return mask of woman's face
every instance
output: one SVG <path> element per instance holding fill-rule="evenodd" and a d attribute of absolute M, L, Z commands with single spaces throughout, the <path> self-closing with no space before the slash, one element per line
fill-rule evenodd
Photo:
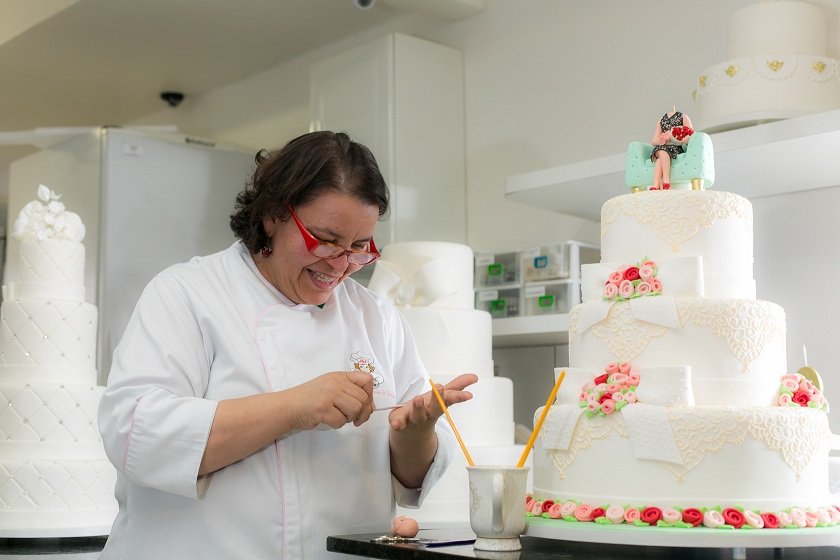
<path fill-rule="evenodd" d="M 350 263 L 345 255 L 330 259 L 316 257 L 309 253 L 303 238 L 293 219 L 289 217 L 284 223 L 275 218 L 264 219 L 265 230 L 271 241 L 272 253 L 267 259 L 255 254 L 255 259 L 260 272 L 282 293 L 296 303 L 319 305 L 327 301 L 335 287 L 352 273 L 364 266 Z M 367 204 L 350 195 L 335 191 L 327 191 L 308 203 L 293 209 L 300 221 L 311 234 L 319 240 L 332 243 L 347 249 L 366 249 L 378 220 L 378 206 Z"/>

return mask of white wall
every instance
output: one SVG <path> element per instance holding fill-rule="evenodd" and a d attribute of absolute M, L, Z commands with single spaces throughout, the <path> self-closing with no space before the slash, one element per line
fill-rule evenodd
<path fill-rule="evenodd" d="M 699 2 L 600 0 L 584 2 L 553 0 L 488 0 L 485 12 L 456 22 L 439 22 L 430 18 L 407 17 L 389 26 L 320 48 L 287 64 L 142 119 L 145 124 L 177 124 L 185 132 L 253 148 L 277 146 L 308 129 L 308 67 L 313 61 L 391 31 L 410 33 L 462 49 L 465 59 L 467 186 L 467 240 L 475 250 L 502 251 L 569 239 L 598 242 L 598 224 L 505 200 L 503 196 L 506 176 L 622 152 L 629 140 L 648 139 L 659 115 L 674 105 L 691 115 L 695 106 L 691 95 L 698 75 L 705 69 L 727 59 L 727 24 L 730 14 L 755 0 L 706 0 Z M 787 307 L 789 369 L 800 367 L 801 344 L 806 342 L 811 365 L 821 371 L 828 384 L 828 396 L 840 408 L 840 383 L 834 384 L 832 352 L 839 337 L 837 300 L 827 280 L 837 277 L 837 237 L 832 227 L 836 220 L 829 209 L 838 207 L 840 193 L 836 188 L 757 200 L 755 204 L 757 279 L 760 296 Z M 829 55 L 840 59 L 839 0 L 821 0 L 829 20 Z M 833 415 L 833 426 L 840 433 L 840 414 Z M 625 190 L 619 183 L 616 195 Z"/>

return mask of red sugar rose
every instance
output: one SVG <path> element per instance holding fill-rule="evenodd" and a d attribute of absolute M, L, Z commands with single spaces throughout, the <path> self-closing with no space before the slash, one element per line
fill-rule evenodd
<path fill-rule="evenodd" d="M 740 528 L 744 525 L 745 521 L 744 516 L 742 512 L 734 508 L 727 508 L 723 510 L 722 514 L 726 524 L 730 525 L 736 528 Z"/>
<path fill-rule="evenodd" d="M 639 279 L 640 277 L 638 267 L 633 266 L 626 269 L 624 273 L 624 279 L 630 281 Z"/>
<path fill-rule="evenodd" d="M 640 513 L 640 520 L 651 525 L 655 525 L 661 519 L 662 515 L 662 510 L 656 507 L 651 506 L 649 507 L 645 507 Z"/>
<path fill-rule="evenodd" d="M 612 398 L 612 394 L 608 393 L 604 393 L 599 399 L 599 404 L 603 404 L 604 401 Z"/>
<path fill-rule="evenodd" d="M 779 528 L 779 520 L 777 516 L 772 513 L 767 512 L 765 513 L 761 513 L 761 516 L 764 522 L 764 527 L 770 529 Z"/>
<path fill-rule="evenodd" d="M 605 510 L 602 508 L 598 507 L 593 509 L 592 512 L 591 516 L 593 520 L 598 519 L 596 518 L 601 517 L 605 516 Z"/>
<path fill-rule="evenodd" d="M 682 519 L 684 523 L 690 524 L 696 527 L 702 523 L 703 518 L 703 514 L 699 509 L 695 508 L 685 508 L 682 513 Z"/>
<path fill-rule="evenodd" d="M 609 375 L 605 373 L 595 378 L 594 381 L 595 385 L 599 385 L 600 384 L 605 383 L 608 381 Z"/>
<path fill-rule="evenodd" d="M 805 391 L 798 391 L 793 395 L 792 399 L 795 403 L 806 408 L 810 399 L 809 394 Z"/>
<path fill-rule="evenodd" d="M 546 512 L 553 506 L 555 502 L 552 500 L 545 500 L 542 505 L 542 508 L 543 512 Z"/>

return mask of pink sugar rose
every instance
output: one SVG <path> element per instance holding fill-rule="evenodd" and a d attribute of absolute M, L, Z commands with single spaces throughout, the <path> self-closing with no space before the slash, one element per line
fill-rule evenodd
<path fill-rule="evenodd" d="M 782 376 L 782 380 L 790 379 L 798 382 L 805 378 L 800 374 L 794 373 L 789 373 Z"/>
<path fill-rule="evenodd" d="M 810 400 L 810 396 L 807 392 L 803 391 L 797 391 L 792 398 L 793 402 L 802 406 L 807 407 Z"/>
<path fill-rule="evenodd" d="M 623 507 L 618 505 L 612 505 L 607 508 L 605 514 L 606 518 L 613 524 L 619 524 L 623 522 L 625 518 L 625 512 Z"/>
<path fill-rule="evenodd" d="M 799 508 L 793 508 L 790 512 L 791 521 L 795 526 L 799 528 L 803 528 L 807 526 L 807 521 L 805 511 Z"/>
<path fill-rule="evenodd" d="M 811 511 L 805 511 L 806 525 L 808 527 L 816 527 L 819 521 L 818 517 L 816 513 Z"/>
<path fill-rule="evenodd" d="M 526 495 L 526 511 L 530 511 L 531 507 L 532 504 L 534 500 L 530 495 Z"/>
<path fill-rule="evenodd" d="M 703 526 L 711 528 L 717 528 L 725 524 L 725 521 L 722 514 L 716 510 L 707 510 L 703 516 Z"/>
<path fill-rule="evenodd" d="M 620 392 L 615 392 L 612 396 L 613 401 L 618 402 L 625 402 L 625 394 Z"/>
<path fill-rule="evenodd" d="M 599 409 L 601 405 L 596 401 L 595 402 L 589 401 L 587 404 L 587 408 L 589 412 L 596 413 Z"/>
<path fill-rule="evenodd" d="M 645 260 L 641 263 L 643 267 L 645 265 L 654 267 L 656 266 L 655 261 L 651 260 Z"/>
<path fill-rule="evenodd" d="M 816 388 L 810 381 L 806 380 L 804 382 L 800 384 L 800 390 L 803 390 L 809 394 L 812 395 L 817 393 L 817 389 Z"/>
<path fill-rule="evenodd" d="M 613 393 L 621 390 L 621 388 L 620 384 L 614 383 L 610 383 L 608 384 L 607 385 L 607 390 L 609 393 Z"/>
<path fill-rule="evenodd" d="M 637 402 L 637 398 L 634 391 L 628 391 L 628 392 L 624 394 L 624 399 L 628 404 L 632 404 Z"/>
<path fill-rule="evenodd" d="M 627 382 L 628 376 L 627 374 L 618 372 L 612 375 L 612 381 L 615 383 L 619 384 L 623 384 Z"/>
<path fill-rule="evenodd" d="M 746 524 L 753 528 L 759 529 L 764 527 L 764 521 L 762 517 L 758 514 L 750 510 L 745 510 L 743 513 Z"/>
<path fill-rule="evenodd" d="M 574 515 L 574 513 L 578 506 L 577 502 L 571 501 L 567 501 L 562 504 L 560 511 L 562 517 Z"/>
<path fill-rule="evenodd" d="M 598 383 L 600 384 L 596 385 L 595 390 L 602 393 L 607 391 L 607 387 L 606 383 Z"/>
<path fill-rule="evenodd" d="M 615 271 L 609 275 L 608 279 L 608 283 L 617 286 L 624 278 L 623 272 Z"/>
<path fill-rule="evenodd" d="M 627 383 L 630 385 L 638 385 L 640 381 L 640 376 L 637 372 L 632 372 L 628 374 L 628 378 Z"/>
<path fill-rule="evenodd" d="M 647 282 L 641 281 L 636 287 L 636 293 L 642 296 L 647 295 L 651 293 L 652 289 L 651 285 Z"/>
<path fill-rule="evenodd" d="M 834 522 L 833 517 L 829 510 L 825 508 L 819 508 L 816 513 L 817 517 L 818 523 L 831 524 Z"/>
<path fill-rule="evenodd" d="M 635 521 L 639 520 L 641 515 L 639 510 L 631 507 L 626 509 L 624 513 L 624 521 L 632 525 Z"/>
<path fill-rule="evenodd" d="M 548 513 L 549 517 L 553 519 L 558 519 L 562 517 L 561 512 L 561 504 L 555 503 L 549 508 Z"/>
<path fill-rule="evenodd" d="M 619 295 L 624 298 L 628 298 L 633 295 L 634 291 L 634 287 L 631 281 L 627 280 L 623 280 L 619 286 Z"/>
<path fill-rule="evenodd" d="M 614 284 L 606 284 L 603 291 L 603 297 L 606 299 L 614 299 L 618 294 L 618 287 Z"/>
<path fill-rule="evenodd" d="M 781 406 L 788 406 L 794 404 L 792 400 L 791 395 L 784 393 L 779 395 L 778 401 L 778 405 Z"/>
<path fill-rule="evenodd" d="M 662 286 L 661 281 L 657 278 L 653 278 L 650 282 L 652 288 L 654 292 L 661 292 L 662 290 Z"/>
<path fill-rule="evenodd" d="M 575 518 L 579 521 L 584 522 L 592 521 L 593 517 L 592 518 L 593 507 L 587 504 L 581 504 L 575 509 L 574 514 Z"/>
<path fill-rule="evenodd" d="M 682 514 L 674 508 L 664 508 L 662 511 L 662 520 L 669 524 L 673 524 L 682 520 Z"/>
<path fill-rule="evenodd" d="M 587 393 L 586 391 L 582 391 L 579 393 L 578 400 L 581 401 L 586 401 L 587 399 Z"/>
<path fill-rule="evenodd" d="M 534 515 L 540 516 L 543 512 L 542 505 L 542 501 L 538 500 L 534 500 L 531 506 L 530 512 Z"/>
<path fill-rule="evenodd" d="M 790 379 L 783 379 L 782 384 L 783 389 L 792 393 L 796 392 L 799 388 L 799 384 L 798 381 Z"/>
<path fill-rule="evenodd" d="M 616 363 L 608 363 L 605 369 L 605 373 L 610 374 L 618 373 L 619 371 L 619 365 Z"/>
<path fill-rule="evenodd" d="M 619 364 L 619 372 L 622 373 L 627 374 L 631 374 L 632 367 L 630 363 L 628 362 L 623 362 Z"/>
<path fill-rule="evenodd" d="M 615 402 L 611 399 L 605 399 L 601 404 L 601 411 L 607 415 L 612 414 L 615 410 Z"/>
<path fill-rule="evenodd" d="M 783 528 L 788 526 L 793 525 L 793 521 L 789 513 L 782 511 L 778 511 L 777 515 L 779 522 L 779 527 Z"/>
<path fill-rule="evenodd" d="M 639 269 L 639 274 L 640 278 L 646 282 L 653 278 L 654 274 L 654 267 L 649 264 L 643 264 Z"/>

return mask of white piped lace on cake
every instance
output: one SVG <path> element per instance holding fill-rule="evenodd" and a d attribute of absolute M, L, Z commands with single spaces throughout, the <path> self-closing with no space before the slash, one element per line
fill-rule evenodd
<path fill-rule="evenodd" d="M 742 221 L 747 231 L 752 232 L 753 218 L 751 202 L 744 198 L 730 193 L 715 191 L 679 192 L 678 191 L 650 193 L 656 196 L 645 196 L 646 193 L 637 193 L 616 197 L 606 202 L 602 207 L 601 220 L 601 240 L 605 238 L 608 229 L 623 213 L 641 224 L 650 225 L 653 232 L 664 242 L 671 246 L 673 251 L 677 251 L 680 245 L 693 237 L 701 230 L 709 227 L 717 220 L 735 217 Z"/>

